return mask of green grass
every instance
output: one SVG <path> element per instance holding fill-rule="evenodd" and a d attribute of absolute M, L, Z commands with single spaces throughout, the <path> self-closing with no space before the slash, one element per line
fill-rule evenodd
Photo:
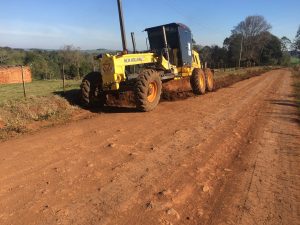
<path fill-rule="evenodd" d="M 300 64 L 300 59 L 295 57 L 291 57 L 291 63 L 292 65 L 296 65 Z"/>
<path fill-rule="evenodd" d="M 0 140 L 28 131 L 28 124 L 41 121 L 48 121 L 51 123 L 55 123 L 59 121 L 65 121 L 69 119 L 76 108 L 69 101 L 70 99 L 58 95 L 63 91 L 62 80 L 34 80 L 33 82 L 25 84 L 27 97 L 25 100 L 23 93 L 23 84 L 10 84 L 0 85 Z M 67 92 L 73 90 L 78 90 L 81 82 L 80 80 L 65 80 L 65 89 Z"/>
<path fill-rule="evenodd" d="M 62 85 L 62 81 L 60 80 L 35 80 L 30 83 L 25 83 L 26 93 L 27 97 L 38 96 L 50 96 L 54 94 L 55 92 L 59 92 L 63 90 Z M 13 100 L 20 100 L 24 98 L 23 93 L 23 88 L 22 84 L 1 84 L 0 87 L 0 105 L 3 105 L 6 101 Z M 81 80 L 66 80 L 65 83 L 66 91 L 74 89 L 79 89 L 80 84 Z"/>
<path fill-rule="evenodd" d="M 9 137 L 30 131 L 30 125 L 28 128 L 28 125 L 38 122 L 45 121 L 49 122 L 49 124 L 66 121 L 71 118 L 73 111 L 76 110 L 76 107 L 72 106 L 67 100 L 57 95 L 50 96 L 40 97 L 29 97 L 25 99 L 6 101 L 3 105 L 0 106 L 0 140 L 5 139 Z"/>
<path fill-rule="evenodd" d="M 298 109 L 299 115 L 300 117 L 300 67 L 296 68 L 293 69 L 294 80 L 294 84 L 293 84 L 295 95 L 296 104 L 298 105 Z"/>
<path fill-rule="evenodd" d="M 220 77 L 225 77 L 230 75 L 233 76 L 244 76 L 250 73 L 255 72 L 261 72 L 261 71 L 266 72 L 269 70 L 278 68 L 276 67 L 270 66 L 264 67 L 266 66 L 261 66 L 259 67 L 253 67 L 237 69 L 238 68 L 228 68 L 224 71 L 223 69 L 215 69 L 215 75 L 217 78 Z"/>

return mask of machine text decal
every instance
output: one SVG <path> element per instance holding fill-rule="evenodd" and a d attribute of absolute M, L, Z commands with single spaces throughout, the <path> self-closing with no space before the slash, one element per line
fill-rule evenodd
<path fill-rule="evenodd" d="M 127 58 L 124 59 L 124 63 L 136 62 L 140 62 L 144 61 L 144 58 L 142 57 L 138 57 L 136 58 L 129 58 L 125 59 Z"/>

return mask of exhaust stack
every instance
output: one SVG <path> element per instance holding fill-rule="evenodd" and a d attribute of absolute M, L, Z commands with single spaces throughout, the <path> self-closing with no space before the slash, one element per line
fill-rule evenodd
<path fill-rule="evenodd" d="M 122 6 L 122 0 L 117 0 L 118 5 L 118 9 L 119 15 L 120 26 L 122 41 L 123 50 L 123 54 L 127 54 L 128 50 L 127 51 L 127 46 L 125 30 L 124 23 L 123 13 Z"/>
<path fill-rule="evenodd" d="M 133 47 L 133 52 L 136 53 L 137 52 L 136 47 L 135 35 L 134 32 L 131 32 L 131 35 Z"/>

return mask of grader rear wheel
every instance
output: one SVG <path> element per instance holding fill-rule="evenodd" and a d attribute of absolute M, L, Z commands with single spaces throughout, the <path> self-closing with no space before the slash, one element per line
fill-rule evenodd
<path fill-rule="evenodd" d="M 196 68 L 195 68 L 192 73 L 192 76 L 190 78 L 190 82 L 193 92 L 198 95 L 205 94 L 206 86 L 206 82 L 205 75 L 202 69 Z"/>
<path fill-rule="evenodd" d="M 162 84 L 159 73 L 155 70 L 147 69 L 142 72 L 137 79 L 134 91 L 135 91 L 135 98 L 137 109 L 144 112 L 153 110 L 157 105 L 159 102 L 161 93 L 162 85 Z"/>
<path fill-rule="evenodd" d="M 207 91 L 211 92 L 212 90 L 213 92 L 214 86 L 214 75 L 212 71 L 208 68 L 207 67 L 204 71 L 206 80 L 206 85 Z"/>

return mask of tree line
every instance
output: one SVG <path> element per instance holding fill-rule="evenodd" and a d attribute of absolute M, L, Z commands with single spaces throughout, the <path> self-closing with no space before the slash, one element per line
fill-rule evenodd
<path fill-rule="evenodd" d="M 239 67 L 243 67 L 267 65 L 290 65 L 291 59 L 291 52 L 300 58 L 300 25 L 293 41 L 290 40 L 286 37 L 278 38 L 270 32 L 271 26 L 263 16 L 249 16 L 243 21 L 242 21 L 231 31 L 231 35 L 224 40 L 222 47 L 216 45 L 210 46 L 202 46 L 194 43 L 194 49 L 199 52 L 203 62 L 206 62 L 210 68 Z M 66 45 L 59 50 L 49 50 L 31 49 L 27 50 L 21 49 L 14 49 L 7 47 L 0 48 L 0 65 L 30 65 L 34 79 L 60 79 L 63 72 L 68 79 L 81 78 L 86 74 L 98 68 L 98 62 L 94 60 L 94 56 L 108 51 L 104 49 L 100 49 L 93 51 L 81 51 L 80 48 L 70 45 Z"/>
<path fill-rule="evenodd" d="M 225 38 L 222 47 L 216 45 L 208 46 L 194 45 L 195 48 L 200 54 L 202 61 L 207 62 L 208 66 L 212 68 L 235 67 L 241 67 L 264 65 L 283 65 L 288 66 L 291 62 L 291 52 L 295 51 L 297 53 L 300 49 L 300 25 L 299 27 L 294 41 L 292 41 L 286 37 L 279 38 L 270 32 L 272 26 L 267 22 L 263 16 L 248 16 L 245 20 L 240 22 L 231 32 L 230 36 Z"/>
<path fill-rule="evenodd" d="M 104 49 L 100 49 L 93 51 L 82 51 L 78 48 L 72 45 L 66 45 L 59 50 L 52 50 L 30 49 L 26 50 L 22 49 L 14 49 L 7 47 L 0 47 L 0 66 L 25 65 L 30 66 L 34 79 L 60 79 L 64 72 L 66 79 L 73 79 L 80 78 L 92 71 L 97 69 L 98 63 L 94 60 L 94 56 L 107 51 Z"/>

